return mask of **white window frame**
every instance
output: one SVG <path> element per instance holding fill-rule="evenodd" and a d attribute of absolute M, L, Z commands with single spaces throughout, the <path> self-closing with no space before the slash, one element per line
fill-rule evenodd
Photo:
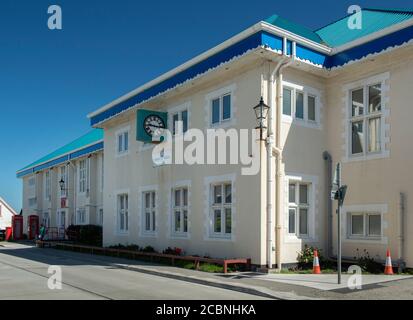
<path fill-rule="evenodd" d="M 351 239 L 376 240 L 381 240 L 381 239 L 383 235 L 383 229 L 382 225 L 383 223 L 382 214 L 379 212 L 349 212 L 347 213 L 348 225 L 348 229 L 347 237 Z M 369 217 L 371 216 L 380 216 L 381 222 L 380 228 L 381 227 L 380 235 L 370 235 L 369 232 Z M 352 227 L 353 226 L 352 219 L 353 216 L 362 216 L 363 218 L 363 234 L 353 234 Z"/>
<path fill-rule="evenodd" d="M 235 125 L 235 118 L 236 106 L 235 108 L 236 97 L 235 92 L 236 88 L 236 84 L 232 84 L 209 93 L 205 96 L 206 103 L 205 106 L 207 117 L 207 125 L 206 123 L 207 128 L 223 128 L 230 127 Z M 232 96 L 231 97 L 230 112 L 230 118 L 226 119 L 223 119 L 223 97 L 228 95 Z M 220 121 L 217 123 L 213 123 L 213 117 L 212 104 L 215 99 L 220 99 Z"/>
<path fill-rule="evenodd" d="M 210 188 L 210 234 L 212 238 L 216 238 L 231 239 L 232 234 L 234 230 L 233 229 L 233 199 L 232 201 L 233 193 L 233 181 L 223 181 L 221 182 L 217 182 L 211 183 Z M 215 232 L 215 210 L 220 210 L 221 214 L 221 227 L 220 225 L 221 231 L 219 232 Z M 229 233 L 226 232 L 226 209 L 231 209 L 231 232 Z M 221 203 L 215 203 L 214 195 L 215 187 L 221 187 L 221 196 L 222 198 Z M 225 202 L 225 186 L 231 186 L 231 203 Z"/>
<path fill-rule="evenodd" d="M 190 230 L 190 189 L 189 185 L 177 185 L 171 189 L 171 197 L 170 218 L 171 236 L 178 238 L 188 238 Z M 180 226 L 178 232 L 176 229 L 176 213 L 179 212 L 180 218 Z M 181 192 L 180 193 L 180 202 L 178 206 L 176 203 L 175 196 L 177 191 Z M 185 216 L 184 212 L 186 211 L 187 226 L 187 230 L 185 232 L 185 224 L 184 222 Z M 187 199 L 186 205 L 184 202 L 184 192 L 186 189 Z"/>
<path fill-rule="evenodd" d="M 36 197 L 32 197 L 28 199 L 28 206 L 31 208 L 33 208 L 37 206 L 37 199 Z"/>
<path fill-rule="evenodd" d="M 292 123 L 303 126 L 307 127 L 316 128 L 321 128 L 321 92 L 317 89 L 306 86 L 300 85 L 287 81 L 283 81 L 283 86 L 282 90 L 287 89 L 291 90 L 291 115 L 287 115 L 282 112 L 282 121 L 288 123 Z M 303 93 L 303 118 L 296 118 L 296 102 L 297 92 Z M 310 120 L 308 117 L 308 101 L 309 97 L 315 98 L 315 120 Z M 284 104 L 281 107 L 283 108 Z"/>
<path fill-rule="evenodd" d="M 32 176 L 28 178 L 28 187 L 31 188 L 35 188 L 36 186 L 36 177 L 34 176 Z"/>
<path fill-rule="evenodd" d="M 129 227 L 130 219 L 129 210 L 130 206 L 129 199 L 129 193 L 121 193 L 117 194 L 117 202 L 116 200 L 117 206 L 117 229 L 118 233 L 123 234 L 128 234 L 129 232 Z M 122 229 L 121 227 L 121 218 L 122 214 L 124 217 L 124 225 Z"/>
<path fill-rule="evenodd" d="M 131 143 L 130 137 L 131 139 L 130 130 L 130 126 L 129 126 L 116 131 L 115 136 L 116 140 L 115 144 L 116 148 L 116 156 L 119 157 L 125 156 L 129 154 L 130 150 L 130 141 Z M 125 141 L 125 137 L 127 134 L 128 139 L 127 140 L 127 144 Z M 121 141 L 119 141 L 120 139 L 121 137 Z"/>
<path fill-rule="evenodd" d="M 386 121 L 390 112 L 388 108 L 388 92 L 389 88 L 386 83 L 391 75 L 387 72 L 382 74 L 376 75 L 366 79 L 362 79 L 345 85 L 343 87 L 343 92 L 345 96 L 345 102 L 343 105 L 343 112 L 346 116 L 345 125 L 345 136 L 343 148 L 345 151 L 342 161 L 344 162 L 361 161 L 385 158 L 390 156 L 387 144 L 390 142 L 390 126 Z M 368 116 L 372 118 L 379 116 L 381 117 L 380 148 L 380 152 L 368 152 L 368 126 L 366 126 L 366 117 L 363 118 L 364 140 L 364 149 L 363 153 L 356 154 L 352 154 L 352 132 L 351 123 L 357 119 L 352 117 L 352 97 L 351 93 L 356 90 L 361 88 L 367 88 L 367 90 L 363 89 L 363 103 L 365 110 L 363 116 Z M 377 84 L 381 84 L 381 109 L 380 113 L 375 113 L 368 115 L 367 111 L 368 103 L 368 87 Z"/>
<path fill-rule="evenodd" d="M 45 172 L 45 200 L 47 201 L 51 201 L 51 172 L 50 170 Z"/>
<path fill-rule="evenodd" d="M 79 171 L 78 178 L 78 186 L 79 194 L 85 194 L 87 191 L 87 183 L 88 163 L 88 159 L 81 159 L 80 161 L 79 159 L 78 173 Z M 81 165 L 84 164 L 84 167 Z"/>
<path fill-rule="evenodd" d="M 192 103 L 188 102 L 181 105 L 174 107 L 168 109 L 168 122 L 170 125 L 170 130 L 172 134 L 173 137 L 177 136 L 180 134 L 177 132 L 174 133 L 174 116 L 178 114 L 178 121 L 182 121 L 182 113 L 186 111 L 187 113 L 187 130 L 191 129 L 190 128 L 191 119 L 190 118 L 191 114 L 190 110 L 191 104 Z"/>
<path fill-rule="evenodd" d="M 86 225 L 87 223 L 87 212 L 86 208 L 82 207 L 83 208 L 77 208 L 76 213 L 76 224 L 79 225 Z"/>
<path fill-rule="evenodd" d="M 97 223 L 99 226 L 103 226 L 103 224 L 104 210 L 102 207 L 97 210 Z"/>
<path fill-rule="evenodd" d="M 142 192 L 141 196 L 142 198 L 142 221 L 141 219 L 143 233 L 147 235 L 155 234 L 158 226 L 157 215 L 157 209 L 158 193 L 154 190 L 149 190 Z M 149 206 L 147 209 L 146 204 L 146 196 L 149 195 Z M 145 227 L 147 227 L 147 216 L 149 213 L 149 230 Z"/>
<path fill-rule="evenodd" d="M 294 202 L 288 201 L 288 215 L 286 224 L 287 228 L 287 231 L 290 236 L 295 236 L 301 239 L 308 239 L 310 236 L 310 227 L 311 205 L 311 197 L 312 187 L 311 183 L 295 180 L 289 180 L 288 187 L 288 191 L 291 184 L 295 186 L 295 198 Z M 300 212 L 301 208 L 307 210 L 307 234 L 300 234 Z M 300 186 L 304 185 L 307 186 L 307 204 L 300 203 Z M 290 233 L 289 225 L 290 210 L 295 210 L 295 228 L 294 233 Z M 290 200 L 290 196 L 288 193 L 288 200 Z"/>

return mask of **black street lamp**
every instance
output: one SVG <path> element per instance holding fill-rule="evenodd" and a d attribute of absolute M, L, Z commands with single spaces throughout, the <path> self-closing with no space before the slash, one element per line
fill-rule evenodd
<path fill-rule="evenodd" d="M 61 178 L 61 180 L 59 182 L 60 187 L 61 191 L 64 191 L 65 189 L 65 182 L 63 178 Z"/>
<path fill-rule="evenodd" d="M 267 118 L 269 110 L 269 106 L 264 103 L 264 100 L 262 96 L 258 105 L 254 107 L 254 111 L 256 116 L 258 126 L 255 128 L 260 130 L 260 140 L 263 141 L 263 130 L 267 128 L 265 125 L 265 121 Z"/>

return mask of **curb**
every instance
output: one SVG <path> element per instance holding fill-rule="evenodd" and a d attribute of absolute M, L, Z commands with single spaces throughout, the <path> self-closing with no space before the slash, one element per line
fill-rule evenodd
<path fill-rule="evenodd" d="M 229 290 L 276 300 L 314 300 L 308 297 L 300 296 L 293 293 L 275 292 L 271 290 L 261 287 L 247 286 L 242 284 L 236 283 L 231 284 L 216 280 L 208 279 L 208 280 L 193 276 L 187 276 L 171 272 L 149 269 L 148 268 L 125 265 L 115 264 L 118 268 L 130 271 L 139 272 L 151 275 L 167 278 L 213 287 Z"/>

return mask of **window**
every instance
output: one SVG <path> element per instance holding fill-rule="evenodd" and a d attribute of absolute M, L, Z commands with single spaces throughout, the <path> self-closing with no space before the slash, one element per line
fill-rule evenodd
<path fill-rule="evenodd" d="M 49 201 L 51 200 L 51 176 L 50 171 L 47 171 L 45 174 L 45 199 Z"/>
<path fill-rule="evenodd" d="M 67 167 L 65 166 L 61 167 L 60 168 L 60 175 L 59 182 L 63 180 L 65 183 L 63 190 L 61 189 L 60 188 L 60 184 L 59 186 L 61 198 L 63 198 L 67 196 L 67 191 L 69 186 L 68 185 L 69 182 L 67 176 Z"/>
<path fill-rule="evenodd" d="M 98 213 L 97 222 L 99 226 L 103 226 L 103 209 L 99 209 Z"/>
<path fill-rule="evenodd" d="M 85 193 L 87 188 L 87 164 L 86 160 L 81 160 L 79 163 L 79 192 L 81 193 Z"/>
<path fill-rule="evenodd" d="M 118 195 L 118 230 L 121 232 L 128 232 L 128 226 L 129 222 L 128 211 L 129 204 L 128 203 L 128 195 L 126 194 L 121 194 L 123 195 Z"/>
<path fill-rule="evenodd" d="M 143 220 L 144 232 L 148 233 L 152 233 L 156 231 L 156 192 L 154 191 L 148 191 L 150 192 L 145 192 L 142 194 L 143 200 Z"/>
<path fill-rule="evenodd" d="M 182 131 L 183 133 L 187 132 L 188 128 L 188 120 L 189 115 L 188 114 L 188 109 L 187 111 L 186 109 L 181 111 L 173 113 L 172 116 L 172 134 L 175 135 L 178 133 L 178 122 L 181 121 L 182 123 Z"/>
<path fill-rule="evenodd" d="M 178 234 L 188 234 L 188 187 L 183 187 L 181 188 L 177 188 L 172 190 L 172 196 L 173 200 L 172 209 L 172 218 L 173 224 L 172 222 L 173 233 Z"/>
<path fill-rule="evenodd" d="M 79 208 L 77 211 L 77 223 L 78 225 L 82 224 L 86 224 L 86 212 L 85 208 Z"/>
<path fill-rule="evenodd" d="M 35 187 L 36 183 L 36 181 L 35 177 L 32 177 L 28 179 L 28 186 L 31 187 Z"/>
<path fill-rule="evenodd" d="M 349 230 L 348 234 L 349 238 L 365 238 L 367 239 L 372 238 L 376 239 L 381 237 L 382 233 L 381 228 L 382 230 L 382 219 L 380 213 L 372 213 L 354 212 L 352 213 L 348 213 L 348 230 Z"/>
<path fill-rule="evenodd" d="M 352 155 L 363 155 L 376 153 L 380 153 L 382 150 L 382 121 L 383 123 L 381 84 L 370 85 L 350 91 L 351 117 L 349 122 L 351 138 L 350 149 Z"/>
<path fill-rule="evenodd" d="M 29 198 L 28 201 L 29 207 L 33 207 L 36 206 L 37 202 L 37 198 L 35 197 L 31 198 Z"/>
<path fill-rule="evenodd" d="M 309 93 L 313 91 L 308 88 L 290 85 L 291 87 L 287 85 L 283 89 L 283 115 L 299 121 L 310 123 L 318 123 L 317 95 Z"/>
<path fill-rule="evenodd" d="M 212 224 L 211 229 L 213 236 L 222 237 L 230 237 L 232 233 L 232 183 L 221 183 L 219 184 L 213 184 L 211 187 L 211 196 L 212 200 L 211 207 L 211 220 Z"/>
<path fill-rule="evenodd" d="M 46 213 L 43 213 L 42 224 L 47 228 L 49 228 L 50 224 L 50 217 L 48 212 L 44 212 Z"/>
<path fill-rule="evenodd" d="M 309 198 L 310 184 L 299 182 L 289 182 L 289 192 L 288 227 L 288 234 L 294 234 L 299 237 L 309 237 L 309 215 L 310 207 Z"/>
<path fill-rule="evenodd" d="M 128 153 L 129 149 L 129 131 L 127 130 L 128 131 L 123 131 L 117 134 L 117 153 L 121 155 L 121 154 L 125 154 Z"/>
<path fill-rule="evenodd" d="M 212 99 L 211 104 L 212 111 L 211 114 L 211 121 L 212 125 L 217 125 L 223 122 L 230 120 L 232 116 L 232 109 L 231 94 L 227 93 L 219 97 Z"/>

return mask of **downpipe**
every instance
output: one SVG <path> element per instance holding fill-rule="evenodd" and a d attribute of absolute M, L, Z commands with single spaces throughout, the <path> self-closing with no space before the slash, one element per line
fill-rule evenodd
<path fill-rule="evenodd" d="M 328 258 L 333 258 L 333 248 L 332 244 L 333 244 L 332 236 L 333 228 L 333 200 L 331 199 L 332 181 L 332 174 L 333 162 L 332 157 L 328 151 L 323 152 L 323 158 L 326 162 L 327 166 L 326 173 L 327 184 L 328 188 L 326 194 L 327 216 L 327 254 Z"/>

